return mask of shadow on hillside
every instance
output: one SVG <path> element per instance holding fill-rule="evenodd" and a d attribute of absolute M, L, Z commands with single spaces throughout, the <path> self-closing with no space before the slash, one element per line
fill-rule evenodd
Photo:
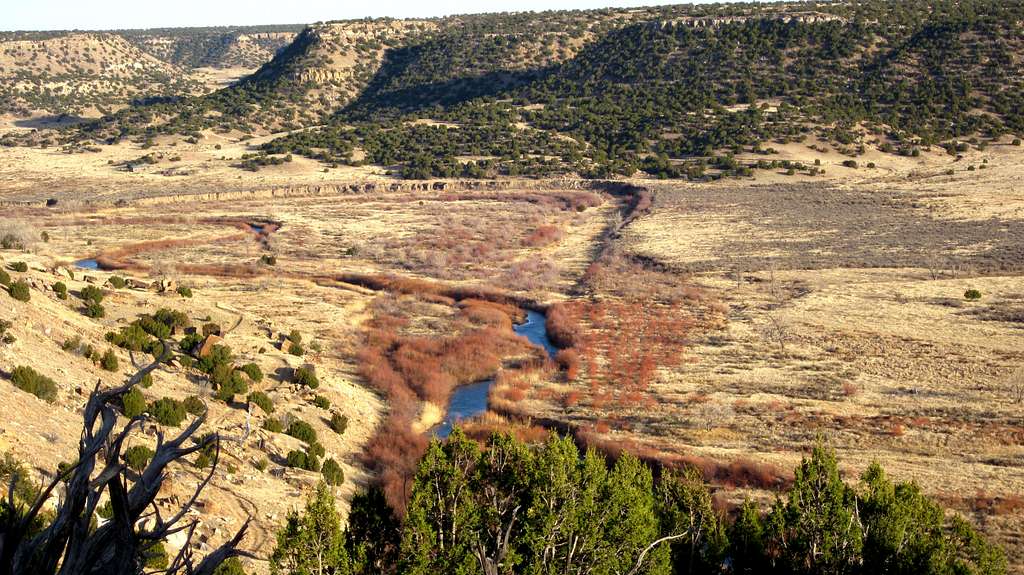
<path fill-rule="evenodd" d="M 457 77 L 448 80 L 432 82 L 411 80 L 412 84 L 404 87 L 397 86 L 407 77 L 418 74 L 414 68 L 424 56 L 424 47 L 418 45 L 392 49 L 388 51 L 381 66 L 356 100 L 338 112 L 339 116 L 358 119 L 371 117 L 376 113 L 388 111 L 406 113 L 438 106 L 448 107 L 477 98 L 498 96 L 516 88 L 522 87 L 551 73 L 554 67 L 549 67 L 524 70 L 501 70 Z"/>
<path fill-rule="evenodd" d="M 91 119 L 75 115 L 63 114 L 51 115 L 27 118 L 14 121 L 13 123 L 16 127 L 35 129 L 51 129 L 67 127 L 90 121 Z"/>

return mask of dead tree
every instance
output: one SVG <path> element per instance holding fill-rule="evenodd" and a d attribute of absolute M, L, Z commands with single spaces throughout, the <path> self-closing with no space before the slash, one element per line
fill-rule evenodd
<path fill-rule="evenodd" d="M 0 575 L 137 575 L 143 572 L 146 558 L 158 544 L 172 534 L 183 532 L 187 534 L 185 545 L 162 572 L 175 575 L 211 575 L 222 562 L 234 556 L 249 556 L 237 548 L 248 527 L 248 520 L 234 537 L 196 563 L 193 557 L 190 542 L 197 523 L 185 520 L 185 515 L 216 471 L 220 440 L 216 434 L 189 441 L 205 420 L 205 414 L 195 419 L 184 431 L 168 441 L 158 432 L 155 453 L 147 466 L 138 474 L 128 471 L 121 455 L 127 437 L 145 421 L 146 416 L 134 417 L 120 431 L 115 430 L 118 419 L 115 409 L 123 396 L 170 355 L 166 350 L 163 357 L 138 371 L 125 385 L 107 390 L 94 389 L 84 409 L 84 422 L 77 461 L 55 475 L 48 485 L 42 486 L 34 500 L 23 506 L 15 501 L 13 480 L 0 507 Z M 211 445 L 215 447 L 214 465 L 188 501 L 171 517 L 163 517 L 155 502 L 169 465 Z M 62 484 L 63 490 L 51 519 L 41 531 L 33 532 L 32 526 L 38 523 L 47 502 Z M 92 527 L 92 520 L 103 493 L 109 497 L 112 513 L 110 520 L 97 528 Z"/>

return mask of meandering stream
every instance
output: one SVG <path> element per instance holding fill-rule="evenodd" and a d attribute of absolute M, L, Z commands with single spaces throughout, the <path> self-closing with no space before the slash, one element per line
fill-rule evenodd
<path fill-rule="evenodd" d="M 433 428 L 432 432 L 435 437 L 444 438 L 450 434 L 454 425 L 460 421 L 474 417 L 481 414 L 487 410 L 488 396 L 490 387 L 495 382 L 492 378 L 475 383 L 457 387 L 451 396 L 444 420 Z M 540 346 L 552 357 L 557 353 L 557 349 L 550 340 L 547 333 L 545 315 L 539 312 L 528 310 L 526 322 L 513 327 L 517 334 L 525 336 L 530 342 Z"/>

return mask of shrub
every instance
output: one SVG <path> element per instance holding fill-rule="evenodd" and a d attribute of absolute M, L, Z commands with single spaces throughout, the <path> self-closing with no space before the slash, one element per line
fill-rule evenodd
<path fill-rule="evenodd" d="M 214 570 L 213 575 L 247 575 L 240 561 L 237 557 L 232 557 L 223 562 Z"/>
<path fill-rule="evenodd" d="M 335 486 L 341 485 L 344 481 L 344 474 L 342 469 L 338 463 L 332 458 L 325 460 L 322 467 L 322 472 L 325 482 L 330 485 Z"/>
<path fill-rule="evenodd" d="M 181 402 L 173 399 L 165 397 L 153 402 L 149 407 L 149 412 L 152 417 L 162 425 L 170 427 L 177 427 L 185 420 L 186 412 Z"/>
<path fill-rule="evenodd" d="M 232 401 L 235 395 L 248 393 L 248 386 L 238 371 L 231 366 L 222 365 L 215 368 L 215 375 L 226 371 L 228 374 L 227 378 L 211 376 L 211 381 L 217 380 L 219 387 L 216 395 L 217 399 L 227 402 Z"/>
<path fill-rule="evenodd" d="M 292 450 L 287 454 L 286 461 L 286 465 L 289 467 L 311 471 L 319 471 L 319 463 L 315 457 L 300 450 Z"/>
<path fill-rule="evenodd" d="M 196 333 L 185 335 L 179 342 L 179 347 L 183 352 L 190 353 L 198 347 L 203 342 L 203 337 Z"/>
<path fill-rule="evenodd" d="M 151 373 L 146 373 L 140 380 L 138 385 L 144 388 L 150 388 L 153 384 L 153 379 Z"/>
<path fill-rule="evenodd" d="M 291 342 L 288 347 L 288 353 L 292 355 L 300 357 L 304 355 L 305 351 L 302 345 L 298 343 Z"/>
<path fill-rule="evenodd" d="M 101 368 L 107 371 L 116 372 L 119 367 L 119 361 L 112 349 L 108 349 L 103 355 L 100 362 Z"/>
<path fill-rule="evenodd" d="M 188 298 L 193 298 L 193 292 L 191 288 L 185 286 L 181 286 L 177 288 L 177 292 L 181 297 Z"/>
<path fill-rule="evenodd" d="M 287 337 L 288 341 L 295 344 L 301 344 L 303 340 L 301 333 L 297 330 L 293 329 Z"/>
<path fill-rule="evenodd" d="M 28 302 L 30 299 L 30 293 L 28 285 L 23 281 L 15 281 L 9 287 L 9 295 L 16 300 L 23 302 Z"/>
<path fill-rule="evenodd" d="M 964 298 L 969 301 L 975 301 L 980 300 L 982 296 L 981 292 L 975 289 L 969 289 L 964 292 Z"/>
<path fill-rule="evenodd" d="M 201 416 L 206 410 L 206 406 L 200 398 L 194 395 L 185 398 L 182 402 L 182 406 L 186 412 L 194 416 Z"/>
<path fill-rule="evenodd" d="M 277 261 L 275 256 L 269 255 L 262 255 L 260 259 L 260 263 L 268 266 L 272 266 L 276 265 Z"/>
<path fill-rule="evenodd" d="M 145 551 L 146 561 L 145 566 L 152 570 L 165 570 L 169 565 L 170 558 L 162 542 L 159 542 Z"/>
<path fill-rule="evenodd" d="M 253 363 L 248 363 L 239 368 L 242 372 L 246 373 L 250 379 L 253 383 L 257 383 L 261 382 L 263 378 L 263 374 L 260 368 L 257 364 Z"/>
<path fill-rule="evenodd" d="M 126 463 L 129 468 L 139 472 L 143 471 L 155 454 L 153 450 L 146 446 L 140 445 L 136 445 L 128 448 L 124 453 L 123 457 Z"/>
<path fill-rule="evenodd" d="M 283 426 L 280 420 L 276 418 L 269 418 L 263 422 L 263 429 L 275 433 L 279 433 L 283 432 Z"/>
<path fill-rule="evenodd" d="M 14 385 L 20 389 L 34 395 L 39 398 L 52 403 L 56 398 L 57 385 L 52 379 L 37 372 L 32 367 L 22 366 L 18 366 L 13 369 L 11 375 L 11 380 Z"/>
<path fill-rule="evenodd" d="M 57 281 L 59 282 L 54 283 L 52 287 L 55 294 L 59 299 L 63 300 L 67 300 L 68 289 L 65 283 Z"/>
<path fill-rule="evenodd" d="M 315 395 L 313 402 L 314 406 L 323 409 L 329 409 L 331 404 L 329 399 L 325 397 L 320 395 Z"/>
<path fill-rule="evenodd" d="M 181 311 L 165 308 L 160 308 L 153 314 L 152 318 L 156 321 L 169 327 L 172 334 L 178 329 L 182 329 L 191 325 L 188 315 Z"/>
<path fill-rule="evenodd" d="M 313 444 L 317 442 L 317 434 L 310 424 L 304 421 L 296 419 L 297 420 L 292 421 L 285 433 L 308 444 Z"/>
<path fill-rule="evenodd" d="M 98 304 L 103 302 L 104 297 L 104 293 L 102 289 L 92 285 L 88 285 L 81 290 L 79 295 L 82 300 L 88 302 L 90 301 Z"/>
<path fill-rule="evenodd" d="M 274 409 L 273 402 L 267 394 L 261 391 L 257 391 L 248 394 L 247 401 L 254 404 L 267 414 L 273 413 Z"/>
<path fill-rule="evenodd" d="M 1019 138 L 1015 138 L 1014 140 L 1013 138 L 1012 145 L 1015 146 L 1021 146 L 1021 139 Z"/>
<path fill-rule="evenodd" d="M 24 273 L 28 271 L 28 265 L 24 262 L 13 262 L 11 265 L 11 269 L 17 272 Z"/>
<path fill-rule="evenodd" d="M 90 318 L 97 319 L 105 317 L 105 308 L 100 304 L 94 301 L 89 301 L 86 306 L 84 310 L 84 315 Z"/>
<path fill-rule="evenodd" d="M 107 279 L 111 286 L 117 289 L 123 289 L 126 284 L 126 280 L 120 276 L 114 275 Z"/>
<path fill-rule="evenodd" d="M 11 277 L 6 270 L 0 269 L 0 285 L 6 286 L 10 286 L 11 282 Z"/>
<path fill-rule="evenodd" d="M 211 335 L 215 335 L 219 336 L 223 333 L 220 325 L 216 323 L 209 322 L 204 324 L 201 329 L 203 337 L 207 337 Z"/>
<path fill-rule="evenodd" d="M 311 368 L 301 367 L 295 370 L 292 381 L 297 384 L 307 387 L 311 389 L 315 389 L 319 387 L 319 380 Z"/>
<path fill-rule="evenodd" d="M 859 166 L 855 160 L 849 159 L 851 160 L 844 160 L 842 163 L 843 166 L 849 168 L 855 169 Z"/>
<path fill-rule="evenodd" d="M 134 387 L 122 397 L 122 410 L 125 417 L 132 418 L 141 415 L 146 411 L 147 404 L 143 395 L 137 387 Z"/>
<path fill-rule="evenodd" d="M 338 434 L 341 435 L 346 431 L 348 423 L 348 417 L 337 412 L 333 412 L 331 417 L 330 424 L 331 429 Z"/>

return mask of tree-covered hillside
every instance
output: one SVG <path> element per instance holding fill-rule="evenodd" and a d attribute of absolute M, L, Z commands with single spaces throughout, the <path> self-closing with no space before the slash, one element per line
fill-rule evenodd
<path fill-rule="evenodd" d="M 380 21 L 350 47 L 330 39 L 359 23 L 335 23 L 311 27 L 250 80 L 208 96 L 131 110 L 91 125 L 83 135 L 101 140 L 173 132 L 197 136 L 205 129 L 269 132 L 318 126 L 266 144 L 260 154 L 297 153 L 335 164 L 373 163 L 393 167 L 404 177 L 480 176 L 577 172 L 587 176 L 630 175 L 638 169 L 669 177 L 745 174 L 758 165 L 773 166 L 770 156 L 754 165 L 732 159 L 741 152 L 770 155 L 771 145 L 816 138 L 853 157 L 862 152 L 866 135 L 883 143 L 885 150 L 909 154 L 919 147 L 1024 133 L 1024 29 L 1024 6 L 1012 0 L 968 0 L 960 2 L 854 2 L 677 6 L 653 9 L 463 16 L 399 25 L 402 21 Z"/>

